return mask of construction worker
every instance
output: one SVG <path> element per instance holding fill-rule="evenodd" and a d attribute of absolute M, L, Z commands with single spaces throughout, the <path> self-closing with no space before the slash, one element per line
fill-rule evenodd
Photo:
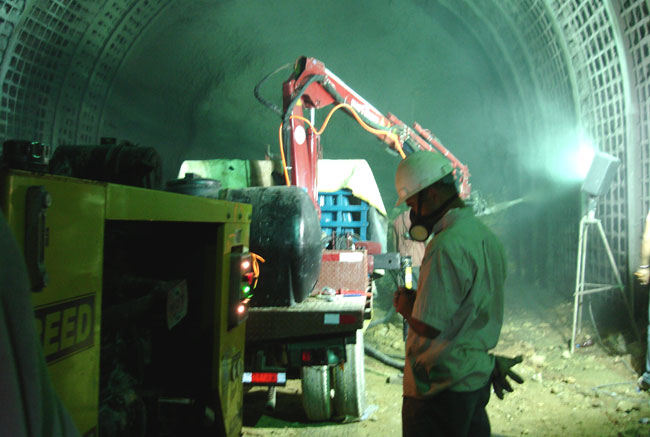
<path fill-rule="evenodd" d="M 34 314 L 30 299 L 30 288 L 26 269 L 21 252 L 0 210 L 0 406 L 0 436 L 28 437 L 49 436 L 58 437 L 79 436 L 79 433 L 62 403 L 54 391 L 48 372 L 42 349 L 36 333 Z"/>
<path fill-rule="evenodd" d="M 401 161 L 396 172 L 397 206 L 405 202 L 411 209 L 411 237 L 424 242 L 433 231 L 434 236 L 426 246 L 416 293 L 397 290 L 394 300 L 395 308 L 409 323 L 403 384 L 402 430 L 404 436 L 490 436 L 490 425 L 485 408 L 489 400 L 491 379 L 496 377 L 495 390 L 513 391 L 504 378 L 512 375 L 508 370 L 517 360 L 508 362 L 505 367 L 495 366 L 495 357 L 487 352 L 496 346 L 502 325 L 504 308 L 503 288 L 506 275 L 506 260 L 503 247 L 493 232 L 474 216 L 473 212 L 459 197 L 452 173 L 453 169 L 449 160 L 437 152 L 417 151 Z"/>
<path fill-rule="evenodd" d="M 635 274 L 640 284 L 646 287 L 650 281 L 650 211 L 649 211 L 645 221 L 645 226 L 642 239 L 641 246 L 640 265 Z M 645 371 L 642 376 L 638 379 L 638 385 L 639 389 L 646 391 L 650 388 L 650 323 L 647 328 L 648 342 L 649 346 L 646 353 L 646 360 Z M 649 307 L 649 319 L 650 317 L 650 305 Z"/>

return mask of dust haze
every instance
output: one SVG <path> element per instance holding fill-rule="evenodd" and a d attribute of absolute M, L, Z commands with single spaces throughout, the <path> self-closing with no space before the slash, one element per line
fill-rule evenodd
<path fill-rule="evenodd" d="M 479 38 L 472 26 L 438 3 L 417 1 L 344 1 L 310 2 L 292 0 L 280 2 L 179 0 L 166 9 L 136 42 L 115 78 L 102 118 L 102 136 L 119 136 L 144 145 L 157 147 L 163 156 L 165 179 L 175 178 L 182 160 L 220 158 L 263 159 L 266 146 L 277 152 L 280 117 L 254 99 L 253 88 L 267 73 L 304 55 L 316 58 L 384 114 L 392 113 L 409 125 L 415 121 L 432 131 L 455 156 L 470 168 L 473 189 L 492 205 L 520 199 L 524 201 L 488 219 L 507 245 L 513 272 L 541 280 L 558 262 L 549 253 L 556 244 L 545 230 L 560 227 L 562 243 L 577 225 L 579 210 L 575 206 L 579 186 L 573 181 L 560 181 L 550 170 L 553 160 L 562 159 L 557 149 L 572 146 L 567 133 L 574 122 L 571 108 L 558 115 L 558 104 L 530 99 L 539 93 L 523 91 L 513 85 L 530 83 L 531 79 L 512 69 Z M 336 113 L 321 139 L 325 159 L 367 159 L 372 169 L 389 212 L 396 199 L 393 183 L 398 158 L 386 152 L 384 145 L 342 112 Z M 289 75 L 288 69 L 266 81 L 261 91 L 265 98 L 281 106 L 282 83 Z M 327 112 L 326 108 L 317 113 L 318 126 Z"/>

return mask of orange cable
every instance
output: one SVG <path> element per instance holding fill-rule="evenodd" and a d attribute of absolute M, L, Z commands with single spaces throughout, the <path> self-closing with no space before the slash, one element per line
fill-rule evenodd
<path fill-rule="evenodd" d="M 254 289 L 256 287 L 260 272 L 259 267 L 258 261 L 264 263 L 265 259 L 259 255 L 252 252 L 249 252 L 253 261 L 252 264 L 254 277 L 256 282 L 252 285 Z"/>
<path fill-rule="evenodd" d="M 373 128 L 365 123 L 359 116 L 355 109 L 351 105 L 344 103 L 340 103 L 333 108 L 328 114 L 320 130 L 315 129 L 312 125 L 309 120 L 301 116 L 291 116 L 289 117 L 299 119 L 307 123 L 314 132 L 318 135 L 322 134 L 327 126 L 334 112 L 343 107 L 349 110 L 358 123 L 367 131 L 376 135 L 385 135 L 391 138 L 394 142 L 395 147 L 403 160 L 406 156 L 399 141 L 399 137 L 394 133 Z"/>
<path fill-rule="evenodd" d="M 399 137 L 393 132 L 385 131 L 373 128 L 365 123 L 359 116 L 356 111 L 351 105 L 344 103 L 340 103 L 333 108 L 328 114 L 320 130 L 315 129 L 311 122 L 303 116 L 292 115 L 289 119 L 298 119 L 307 123 L 312 131 L 319 135 L 323 133 L 328 124 L 330 119 L 334 112 L 343 107 L 349 110 L 358 123 L 367 131 L 376 135 L 385 135 L 392 139 L 395 147 L 403 160 L 406 156 L 399 141 Z M 281 123 L 279 130 L 279 143 L 283 168 L 286 184 L 287 186 L 291 185 L 287 169 L 287 165 L 283 147 L 282 132 L 283 123 Z"/>
<path fill-rule="evenodd" d="M 291 185 L 287 169 L 287 165 L 285 156 L 283 148 L 282 133 L 282 131 L 283 123 L 280 124 L 279 133 L 279 141 L 281 156 L 286 185 L 289 186 Z"/>

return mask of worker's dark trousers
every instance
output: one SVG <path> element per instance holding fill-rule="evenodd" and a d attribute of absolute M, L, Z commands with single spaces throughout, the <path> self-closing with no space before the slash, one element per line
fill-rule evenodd
<path fill-rule="evenodd" d="M 438 436 L 445 437 L 490 437 L 490 423 L 485 409 L 490 397 L 490 383 L 477 391 L 467 392 L 457 392 L 446 390 L 429 399 L 424 400 L 409 398 L 403 398 L 402 417 L 402 431 L 404 437 Z"/>
<path fill-rule="evenodd" d="M 646 352 L 646 358 L 645 371 L 642 376 L 644 381 L 648 384 L 650 384 L 650 322 L 647 327 L 647 334 L 648 346 Z M 650 301 L 649 303 L 648 313 L 649 315 L 649 321 L 650 319 Z"/>

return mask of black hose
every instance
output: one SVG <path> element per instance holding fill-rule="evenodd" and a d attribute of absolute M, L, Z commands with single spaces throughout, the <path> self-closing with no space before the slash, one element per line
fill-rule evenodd
<path fill-rule="evenodd" d="M 282 135 L 284 146 L 286 149 L 290 143 L 291 139 L 291 130 L 290 119 L 293 109 L 302 96 L 304 94 L 311 84 L 317 81 L 322 80 L 325 78 L 323 75 L 315 75 L 310 77 L 297 93 L 287 106 L 286 111 L 281 115 L 283 118 Z"/>
<path fill-rule="evenodd" d="M 284 129 L 288 129 L 287 125 L 289 124 L 290 119 L 293 109 L 302 96 L 304 94 L 311 84 L 317 81 L 322 80 L 326 77 L 322 75 L 315 75 L 310 77 L 300 89 L 289 103 L 283 116 Z"/>
<path fill-rule="evenodd" d="M 376 359 L 384 364 L 402 371 L 404 370 L 404 361 L 392 358 L 386 354 L 371 346 L 365 343 L 364 348 L 365 354 L 371 357 Z"/>
<path fill-rule="evenodd" d="M 323 88 L 332 96 L 337 103 L 350 103 L 346 101 L 331 83 L 326 82 L 322 84 Z M 371 127 L 379 130 L 386 131 L 386 127 L 377 123 L 376 123 L 369 119 L 362 113 L 355 111 L 364 122 Z M 344 108 L 345 111 L 351 114 L 350 109 Z"/>
<path fill-rule="evenodd" d="M 328 93 L 330 93 L 337 103 L 350 103 L 344 99 L 332 84 L 328 82 L 324 82 L 322 85 Z M 366 124 L 375 129 L 388 132 L 394 132 L 394 129 L 386 129 L 386 126 L 374 122 L 362 114 L 364 113 L 357 112 L 357 114 Z M 402 145 L 404 152 L 408 155 L 419 149 L 418 144 L 411 140 L 409 135 Z M 344 110 L 351 114 L 351 110 L 345 107 Z"/>
<path fill-rule="evenodd" d="M 402 354 L 396 354 L 386 353 L 386 355 L 390 357 L 398 360 L 403 361 L 405 360 L 405 356 Z"/>
<path fill-rule="evenodd" d="M 281 116 L 283 115 L 282 110 L 279 106 L 270 101 L 266 99 L 261 95 L 260 90 L 261 86 L 272 76 L 276 74 L 282 70 L 288 68 L 292 64 L 288 63 L 283 65 L 265 76 L 254 88 L 254 94 L 258 101 Z"/>

